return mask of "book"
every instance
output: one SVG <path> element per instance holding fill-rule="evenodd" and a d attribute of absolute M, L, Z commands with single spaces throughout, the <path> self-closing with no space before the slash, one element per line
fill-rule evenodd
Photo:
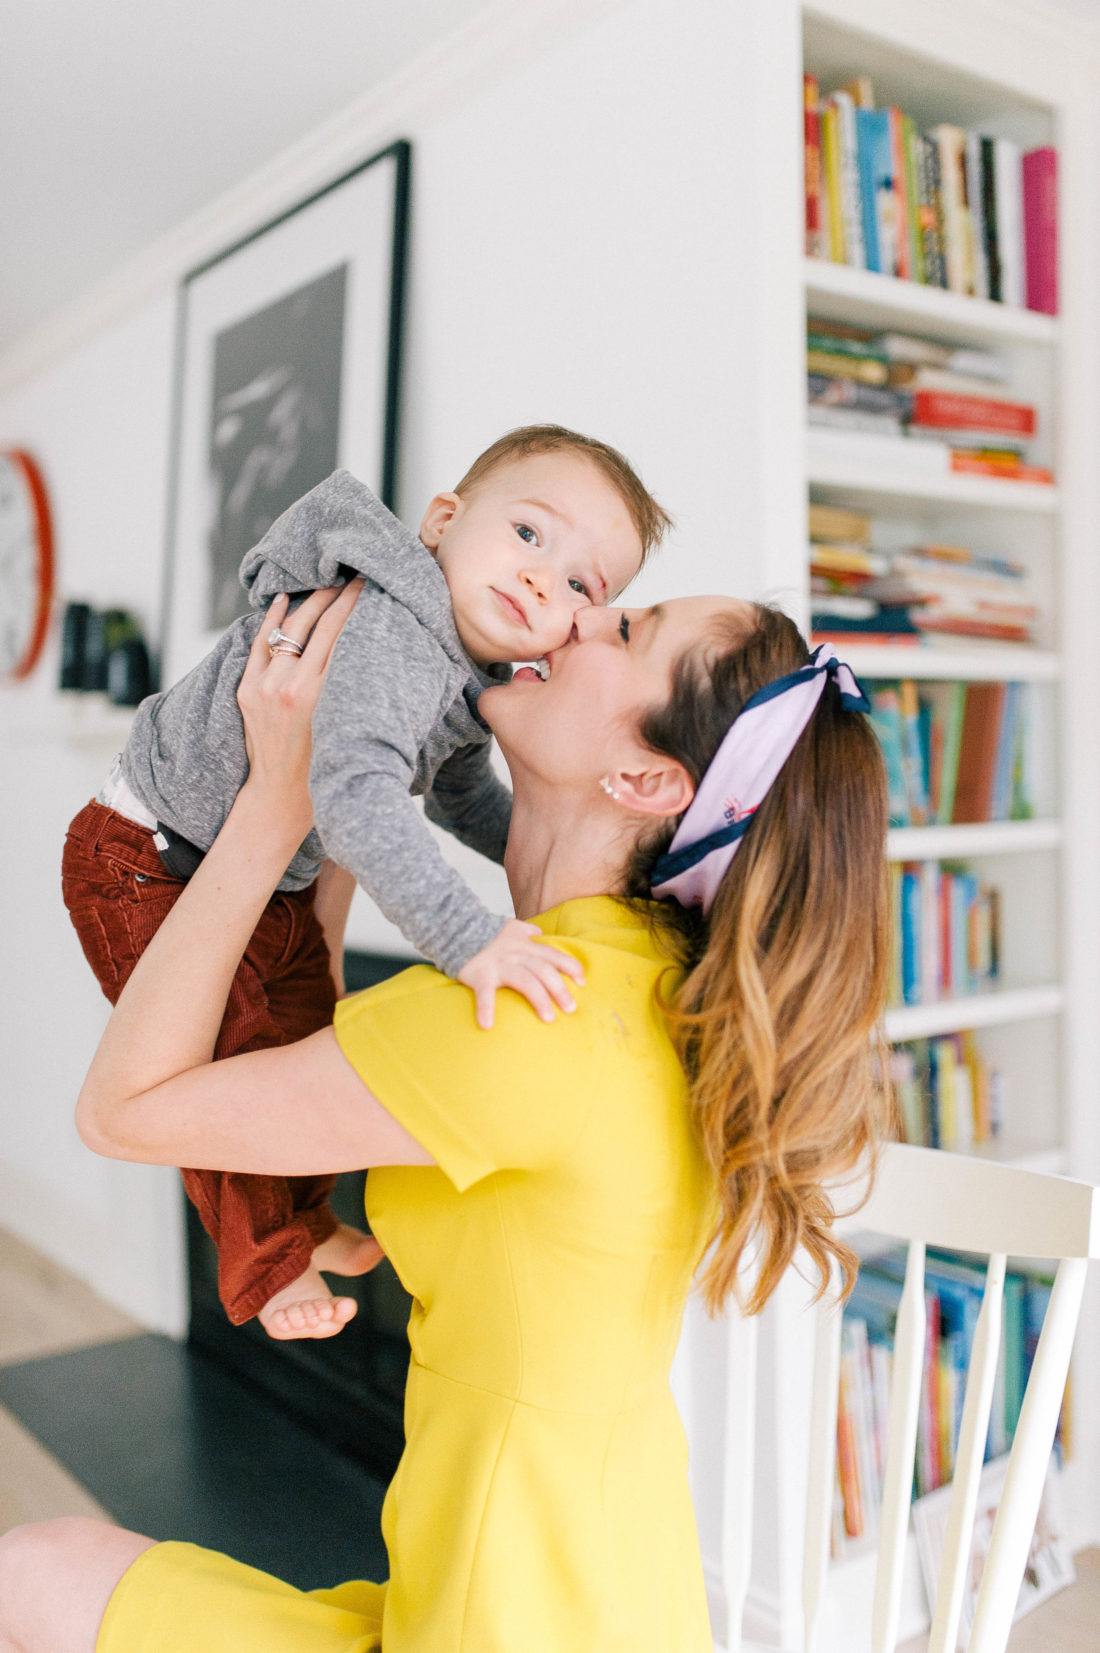
<path fill-rule="evenodd" d="M 821 141 L 818 81 L 812 74 L 803 74 L 804 98 L 805 213 L 805 252 L 810 257 L 823 257 L 824 243 L 822 216 Z"/>
<path fill-rule="evenodd" d="M 892 172 L 892 189 L 882 204 L 884 213 L 889 215 L 893 238 L 893 271 L 887 271 L 902 279 L 913 279 L 914 273 L 909 224 L 909 206 L 908 179 L 905 158 L 905 141 L 904 118 L 899 108 L 891 106 L 885 111 Z"/>
<path fill-rule="evenodd" d="M 996 189 L 995 140 L 983 134 L 979 139 L 980 155 L 980 182 L 985 256 L 988 284 L 988 298 L 999 303 L 1003 296 L 1001 258 L 998 231 L 999 215 Z"/>
<path fill-rule="evenodd" d="M 870 577 L 884 574 L 889 566 L 889 558 L 872 552 L 858 543 L 824 542 L 813 540 L 810 544 L 811 568 L 813 572 L 826 571 L 832 574 L 855 574 Z"/>
<path fill-rule="evenodd" d="M 919 221 L 924 277 L 927 284 L 943 289 L 947 284 L 944 244 L 939 150 L 935 140 L 918 132 L 914 140 L 918 165 Z"/>
<path fill-rule="evenodd" d="M 812 426 L 829 426 L 852 432 L 866 432 L 890 435 L 899 435 L 904 431 L 901 416 L 896 413 L 868 411 L 856 407 L 831 405 L 812 401 L 807 408 L 807 425 Z"/>
<path fill-rule="evenodd" d="M 958 769 L 952 815 L 952 822 L 967 823 L 985 822 L 990 819 L 993 779 L 1007 685 L 1001 682 L 981 682 L 968 685 L 960 742 Z"/>
<path fill-rule="evenodd" d="M 865 336 L 856 332 L 844 333 L 829 329 L 827 324 L 811 318 L 807 320 L 807 348 L 833 354 L 848 355 L 861 359 L 887 361 L 886 356 L 876 345 L 872 336 Z"/>
<path fill-rule="evenodd" d="M 1025 463 L 1009 463 L 952 447 L 949 451 L 949 468 L 953 473 L 981 475 L 1042 485 L 1053 485 L 1054 477 L 1051 468 Z"/>
<path fill-rule="evenodd" d="M 832 94 L 830 101 L 837 112 L 837 148 L 839 168 L 839 192 L 837 198 L 843 223 L 844 261 L 855 268 L 867 267 L 862 222 L 855 101 L 847 90 L 838 90 Z"/>
<path fill-rule="evenodd" d="M 1053 147 L 1044 146 L 1024 154 L 1021 165 L 1025 251 L 1025 287 L 1027 308 L 1053 315 L 1058 313 L 1057 156 Z"/>
<path fill-rule="evenodd" d="M 1019 146 L 1010 140 L 997 137 L 994 141 L 994 163 L 997 210 L 998 251 L 1000 263 L 1002 301 L 1008 305 L 1023 308 L 1025 301 L 1025 258 L 1023 225 L 1021 152 Z"/>
<path fill-rule="evenodd" d="M 910 398 L 906 393 L 886 386 L 869 385 L 853 379 L 830 377 L 810 372 L 807 376 L 807 397 L 810 406 L 840 406 L 875 412 L 887 412 L 900 419 L 909 412 Z"/>
<path fill-rule="evenodd" d="M 965 133 L 961 128 L 942 122 L 928 134 L 936 142 L 939 159 L 944 238 L 946 284 L 949 290 L 964 294 L 971 291 L 971 277 L 969 252 L 970 226 L 966 195 L 965 168 Z"/>
<path fill-rule="evenodd" d="M 871 519 L 867 513 L 811 501 L 808 512 L 808 528 L 811 541 L 850 542 L 856 545 L 868 546 L 871 535 Z"/>
<path fill-rule="evenodd" d="M 948 442 L 952 450 L 962 450 L 975 453 L 994 462 L 1001 462 L 1012 467 L 1026 459 L 1029 438 L 988 429 L 949 428 L 944 426 L 908 424 L 906 433 L 913 441 L 931 441 Z"/>
<path fill-rule="evenodd" d="M 886 363 L 879 358 L 870 355 L 856 356 L 837 349 L 827 351 L 816 349 L 807 349 L 807 369 L 809 373 L 828 377 L 853 379 L 869 385 L 886 386 L 888 378 L 888 368 Z"/>
<path fill-rule="evenodd" d="M 973 373 L 963 373 L 951 366 L 942 367 L 937 365 L 895 362 L 890 365 L 888 373 L 888 386 L 897 390 L 926 390 L 947 392 L 983 398 L 989 394 L 989 379 Z"/>
<path fill-rule="evenodd" d="M 823 168 L 822 174 L 824 214 L 823 235 L 827 245 L 827 254 L 832 262 L 844 263 L 846 251 L 843 214 L 841 208 L 841 172 L 838 110 L 834 104 L 826 103 L 820 107 L 819 120 Z"/>
<path fill-rule="evenodd" d="M 894 164 L 888 111 L 861 107 L 855 110 L 862 217 L 866 264 L 868 270 L 893 275 L 897 273 L 896 228 Z"/>
<path fill-rule="evenodd" d="M 912 421 L 916 424 L 953 430 L 970 428 L 1028 437 L 1035 435 L 1037 421 L 1035 407 L 994 396 L 961 395 L 945 391 L 917 388 L 913 395 Z"/>
<path fill-rule="evenodd" d="M 981 154 L 981 135 L 975 131 L 967 131 L 965 138 L 964 162 L 970 221 L 972 276 L 972 291 L 976 297 L 990 298 L 989 274 Z"/>

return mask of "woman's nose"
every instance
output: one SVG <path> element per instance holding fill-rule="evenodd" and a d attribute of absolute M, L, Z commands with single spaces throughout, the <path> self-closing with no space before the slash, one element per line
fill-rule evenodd
<path fill-rule="evenodd" d="M 578 608 L 574 616 L 574 624 L 578 638 L 583 641 L 615 630 L 621 622 L 621 610 L 591 605 Z"/>

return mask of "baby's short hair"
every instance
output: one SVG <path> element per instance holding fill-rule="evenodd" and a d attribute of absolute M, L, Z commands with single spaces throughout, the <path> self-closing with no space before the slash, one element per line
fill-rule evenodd
<path fill-rule="evenodd" d="M 574 452 L 586 458 L 600 470 L 620 495 L 629 512 L 642 544 L 642 565 L 672 524 L 672 519 L 647 490 L 625 457 L 610 445 L 555 424 L 538 424 L 516 428 L 502 435 L 477 458 L 453 490 L 461 496 L 471 490 L 503 465 L 538 454 L 566 451 Z"/>

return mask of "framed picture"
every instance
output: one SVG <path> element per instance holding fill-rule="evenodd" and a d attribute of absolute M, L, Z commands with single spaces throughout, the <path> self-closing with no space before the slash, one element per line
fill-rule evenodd
<path fill-rule="evenodd" d="M 180 291 L 166 589 L 162 629 L 162 683 L 168 684 L 195 664 L 247 604 L 236 575 L 241 559 L 286 508 L 338 467 L 347 467 L 392 506 L 395 487 L 402 320 L 407 234 L 410 145 L 400 140 L 184 277 Z"/>
<path fill-rule="evenodd" d="M 1075 1579 L 1075 1571 L 1067 1540 L 1062 1512 L 1057 1458 L 1050 1456 L 1034 1533 L 1014 1614 L 1013 1622 Z M 982 1574 L 1009 1462 L 1007 1454 L 984 1465 L 981 1475 L 957 1641 L 957 1649 L 964 1649 L 968 1642 Z M 912 1514 L 923 1579 L 930 1600 L 934 1599 L 945 1539 L 951 1488 L 948 1484 L 914 1501 Z"/>

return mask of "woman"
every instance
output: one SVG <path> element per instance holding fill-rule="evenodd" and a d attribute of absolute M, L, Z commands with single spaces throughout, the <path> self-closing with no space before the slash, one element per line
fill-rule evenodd
<path fill-rule="evenodd" d="M 883 1000 L 886 965 L 885 788 L 878 750 L 847 668 L 810 659 L 796 628 L 780 613 L 727 599 L 689 598 L 644 611 L 585 609 L 545 680 L 526 670 L 479 702 L 510 765 L 515 800 L 506 866 L 517 910 L 584 965 L 576 1011 L 544 1027 L 517 997 L 501 1003 L 494 1032 L 478 1032 L 469 993 L 423 966 L 339 1005 L 336 1026 L 290 1047 L 210 1062 L 227 988 L 256 916 L 308 826 L 308 716 L 348 600 L 316 596 L 285 624 L 308 647 L 299 659 L 254 654 L 241 689 L 252 769 L 225 828 L 125 989 L 86 1080 L 77 1115 L 86 1142 L 119 1158 L 297 1174 L 369 1166 L 368 1217 L 413 1297 L 406 1451 L 386 1503 L 389 1585 L 354 1583 L 307 1595 L 213 1553 L 80 1521 L 23 1529 L 0 1542 L 0 1653 L 243 1653 L 406 1653 L 611 1653 L 646 1646 L 692 1653 L 711 1647 L 680 1429 L 666 1383 L 686 1294 L 709 1241 L 704 1293 L 715 1310 L 733 1290 L 746 1241 L 758 1238 L 761 1258 L 748 1308 L 758 1309 L 800 1245 L 822 1271 L 839 1256 L 824 1181 L 850 1168 L 885 1130 L 887 1102 L 872 1084 L 870 1040 Z"/>

